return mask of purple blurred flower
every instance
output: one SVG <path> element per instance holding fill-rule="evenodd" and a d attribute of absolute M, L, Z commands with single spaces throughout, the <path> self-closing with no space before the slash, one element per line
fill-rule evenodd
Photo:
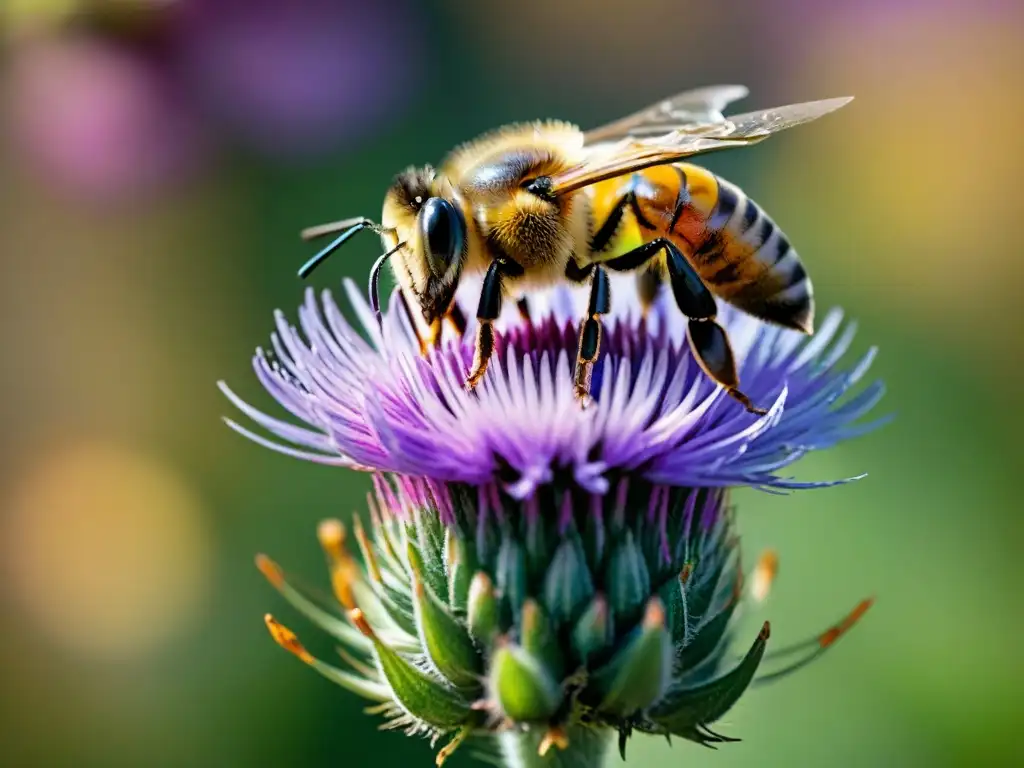
<path fill-rule="evenodd" d="M 818 21 L 846 19 L 858 16 L 868 19 L 875 15 L 881 22 L 888 14 L 903 15 L 907 13 L 920 14 L 924 17 L 940 18 L 945 14 L 961 11 L 988 13 L 1013 12 L 1014 4 L 1005 0 L 894 0 L 862 0 L 847 6 L 818 4 L 804 0 L 785 0 L 776 4 L 784 19 L 795 20 L 802 25 L 812 24 Z M 778 14 L 768 14 L 767 18 L 779 18 Z"/>
<path fill-rule="evenodd" d="M 323 463 L 431 478 L 439 483 L 499 484 L 516 498 L 525 499 L 560 473 L 569 473 L 580 487 L 594 494 L 608 493 L 611 479 L 626 474 L 674 487 L 749 485 L 768 488 L 814 487 L 824 483 L 798 483 L 778 473 L 808 451 L 827 447 L 875 426 L 853 424 L 880 399 L 884 388 L 877 382 L 841 405 L 838 399 L 865 374 L 874 356 L 874 349 L 848 372 L 834 370 L 853 338 L 852 326 L 840 335 L 842 313 L 830 313 L 813 339 L 763 324 L 726 307 L 722 316 L 741 357 L 747 351 L 740 375 L 753 400 L 773 404 L 768 414 L 758 419 L 735 405 L 700 370 L 684 341 L 685 323 L 674 307 L 659 304 L 649 324 L 641 322 L 624 289 L 607 323 L 607 339 L 594 378 L 595 409 L 576 408 L 571 380 L 577 342 L 572 296 L 566 288 L 530 295 L 536 324 L 524 325 L 506 314 L 496 369 L 473 394 L 460 385 L 472 360 L 472 333 L 449 342 L 425 361 L 419 357 L 419 343 L 404 313 L 392 308 L 381 331 L 350 283 L 347 287 L 369 343 L 349 325 L 328 293 L 319 306 L 311 290 L 298 314 L 302 333 L 278 313 L 273 356 L 259 352 L 253 361 L 258 378 L 275 399 L 308 426 L 295 427 L 258 412 L 224 389 L 245 415 L 288 444 L 273 444 L 279 450 Z"/>
<path fill-rule="evenodd" d="M 401 0 L 369 3 L 313 0 L 293 4 L 276 0 L 192 0 L 180 28 L 178 60 L 205 113 L 258 150 L 273 155 L 320 152 L 367 133 L 396 110 L 416 84 L 417 67 L 416 7 Z"/>
<path fill-rule="evenodd" d="M 719 316 L 734 341 L 745 389 L 755 400 L 774 404 L 762 418 L 749 413 L 703 375 L 685 343 L 685 320 L 664 297 L 643 320 L 628 280 L 621 282 L 593 380 L 594 404 L 584 410 L 575 399 L 572 374 L 586 295 L 563 287 L 530 293 L 529 321 L 510 306 L 499 321 L 495 361 L 473 393 L 462 385 L 473 359 L 473 326 L 423 357 L 419 336 L 397 290 L 380 327 L 351 281 L 345 285 L 361 328 L 350 323 L 326 291 L 321 302 L 308 290 L 295 328 L 279 312 L 272 353 L 257 352 L 254 363 L 258 380 L 301 425 L 266 416 L 220 385 L 235 406 L 274 438 L 268 439 L 230 420 L 239 433 L 283 453 L 323 464 L 375 472 L 370 534 L 357 521 L 354 532 L 362 562 L 348 552 L 340 520 L 320 526 L 342 619 L 294 587 L 278 565 L 261 554 L 258 568 L 294 607 L 344 645 L 351 672 L 314 658 L 291 631 L 268 614 L 266 627 L 281 646 L 337 684 L 379 704 L 391 727 L 452 740 L 438 755 L 438 766 L 464 739 L 497 739 L 506 766 L 598 765 L 615 731 L 623 754 L 632 731 L 681 737 L 707 746 L 732 740 L 710 730 L 748 688 L 766 658 L 777 668 L 757 679 L 776 679 L 803 667 L 833 645 L 872 605 L 865 599 L 837 625 L 803 643 L 765 654 L 771 626 L 765 621 L 744 656 L 731 652 L 745 581 L 727 488 L 741 484 L 776 490 L 829 484 L 797 482 L 779 473 L 802 455 L 874 428 L 859 422 L 883 395 L 879 382 L 848 399 L 843 397 L 868 371 L 873 351 L 846 372 L 835 369 L 854 336 L 837 311 L 828 315 L 814 338 L 764 325 L 728 307 Z M 759 571 L 754 599 L 762 599 L 774 568 L 774 554 Z M 466 315 L 479 291 L 468 279 L 456 298 Z M 561 761 L 545 756 L 552 748 L 570 750 Z"/>
<path fill-rule="evenodd" d="M 144 56 L 121 46 L 86 38 L 68 38 L 27 42 L 12 51 L 7 94 L 11 135 L 43 177 L 74 194 L 100 200 L 125 200 L 191 174 L 197 166 L 204 145 L 200 124 L 181 93 L 155 70 Z"/>
<path fill-rule="evenodd" d="M 101 3 L 78 9 L 67 26 L 35 27 L 12 43 L 7 91 L 12 137 L 49 181 L 76 194 L 100 200 L 121 201 L 194 173 L 210 144 L 238 142 L 275 158 L 326 152 L 369 133 L 395 113 L 417 83 L 416 7 L 405 0 L 385 0 L 379 3 L 210 0 L 181 0 L 144 6 Z"/>

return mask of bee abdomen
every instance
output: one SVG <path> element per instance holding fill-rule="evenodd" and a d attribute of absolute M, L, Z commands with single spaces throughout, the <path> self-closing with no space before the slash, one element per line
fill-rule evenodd
<path fill-rule="evenodd" d="M 703 239 L 693 252 L 695 265 L 711 289 L 724 299 L 765 320 L 809 332 L 813 322 L 813 291 L 811 283 L 798 255 L 786 236 L 766 212 L 737 186 L 717 176 L 713 176 L 718 191 L 714 204 L 707 215 Z"/>

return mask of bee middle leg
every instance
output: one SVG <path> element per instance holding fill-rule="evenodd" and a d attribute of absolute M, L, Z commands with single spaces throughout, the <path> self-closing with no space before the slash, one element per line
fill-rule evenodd
<path fill-rule="evenodd" d="M 420 331 L 419 324 L 404 290 L 399 289 L 398 294 L 400 305 L 406 317 L 413 334 L 415 336 L 422 356 L 426 356 L 428 352 L 428 348 L 425 340 Z"/>
<path fill-rule="evenodd" d="M 598 264 L 593 268 L 591 279 L 591 288 L 587 316 L 582 323 L 579 338 L 578 351 L 574 375 L 575 396 L 584 407 L 589 404 L 593 367 L 599 355 L 602 331 L 600 317 L 610 312 L 610 284 L 606 270 Z"/>
<path fill-rule="evenodd" d="M 604 264 L 613 269 L 634 269 L 650 260 L 659 252 L 664 252 L 668 281 L 679 309 L 688 319 L 687 335 L 690 347 L 699 365 L 708 376 L 722 386 L 730 396 L 742 404 L 749 412 L 762 415 L 767 411 L 757 406 L 739 388 L 739 378 L 727 331 L 716 321 L 717 307 L 713 296 L 696 271 L 676 245 L 666 238 L 658 238 Z"/>
<path fill-rule="evenodd" d="M 663 278 L 660 268 L 650 263 L 647 266 L 638 270 L 636 280 L 638 293 L 643 317 L 647 317 L 650 310 L 657 298 L 663 283 Z"/>
<path fill-rule="evenodd" d="M 466 390 L 473 390 L 485 374 L 494 350 L 494 338 L 493 323 L 501 314 L 503 290 L 501 264 L 497 261 L 493 261 L 488 269 L 483 282 L 477 313 L 478 326 L 474 354 L 473 366 L 465 384 Z"/>

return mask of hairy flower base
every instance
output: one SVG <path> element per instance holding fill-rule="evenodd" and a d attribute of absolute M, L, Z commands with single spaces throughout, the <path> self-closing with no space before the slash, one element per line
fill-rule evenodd
<path fill-rule="evenodd" d="M 622 752 L 632 731 L 678 736 L 706 745 L 729 740 L 709 728 L 734 705 L 753 679 L 764 657 L 770 629 L 766 621 L 742 658 L 729 652 L 744 591 L 738 543 L 725 490 L 670 487 L 621 478 L 608 495 L 590 494 L 574 486 L 545 485 L 525 503 L 492 484 L 483 490 L 467 485 L 442 486 L 422 480 L 376 476 L 369 532 L 355 519 L 353 530 L 358 556 L 350 548 L 346 528 L 336 520 L 322 524 L 318 536 L 329 561 L 334 594 L 344 610 L 338 613 L 295 590 L 275 563 L 260 555 L 258 567 L 294 606 L 342 643 L 349 670 L 338 669 L 313 658 L 290 631 L 268 615 L 268 627 L 277 642 L 341 686 L 378 703 L 389 727 L 452 740 L 438 753 L 438 765 L 466 738 L 499 736 L 509 765 L 531 764 L 515 757 L 527 743 L 541 756 L 570 746 L 572 736 L 598 752 L 608 731 L 617 731 Z M 765 677 L 777 677 L 808 662 L 833 643 L 868 607 L 864 602 L 841 624 L 811 641 L 777 652 L 785 665 Z"/>

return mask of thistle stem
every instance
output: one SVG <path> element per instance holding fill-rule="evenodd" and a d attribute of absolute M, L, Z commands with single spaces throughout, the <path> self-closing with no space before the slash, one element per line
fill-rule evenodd
<path fill-rule="evenodd" d="M 568 743 L 565 749 L 561 749 L 556 745 L 551 745 L 543 757 L 539 755 L 539 748 L 546 735 L 543 730 L 535 729 L 525 732 L 508 731 L 499 737 L 503 757 L 507 768 L 598 768 L 603 765 L 611 740 L 611 732 L 606 729 L 595 729 L 577 725 L 567 728 L 565 733 Z"/>

